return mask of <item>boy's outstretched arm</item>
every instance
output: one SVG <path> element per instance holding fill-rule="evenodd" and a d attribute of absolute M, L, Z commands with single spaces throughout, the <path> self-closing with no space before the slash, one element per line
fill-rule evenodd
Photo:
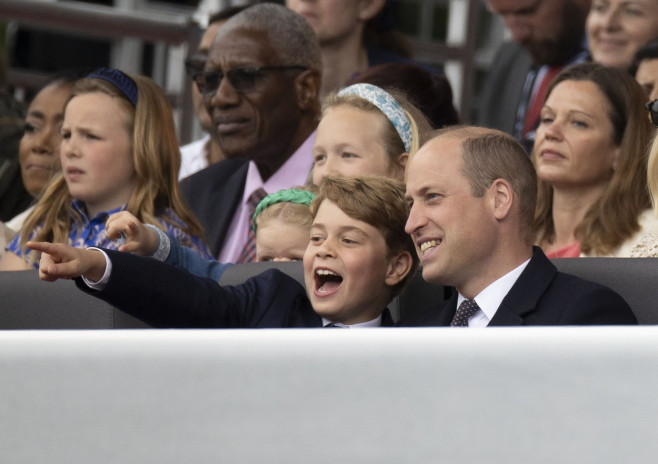
<path fill-rule="evenodd" d="M 106 261 L 104 255 L 100 251 L 92 249 L 87 250 L 73 247 L 63 244 L 57 244 L 46 242 L 33 242 L 31 241 L 26 244 L 30 249 L 42 252 L 39 269 L 39 276 L 41 280 L 52 282 L 58 279 L 69 279 L 82 276 L 92 281 L 97 282 L 103 277 L 106 266 Z"/>

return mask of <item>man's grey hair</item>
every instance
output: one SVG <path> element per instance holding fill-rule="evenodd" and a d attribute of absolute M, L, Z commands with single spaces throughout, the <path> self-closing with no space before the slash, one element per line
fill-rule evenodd
<path fill-rule="evenodd" d="M 252 6 L 232 17 L 222 26 L 222 30 L 244 28 L 267 31 L 269 43 L 279 52 L 280 58 L 284 61 L 278 65 L 299 65 L 321 71 L 322 63 L 320 45 L 314 30 L 302 16 L 284 6 L 272 3 L 260 3 Z"/>

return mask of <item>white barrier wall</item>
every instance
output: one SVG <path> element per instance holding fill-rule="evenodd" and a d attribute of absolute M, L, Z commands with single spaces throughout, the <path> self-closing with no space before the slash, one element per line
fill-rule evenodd
<path fill-rule="evenodd" d="M 658 450 L 658 327 L 612 327 L 604 328 L 394 329 L 331 330 L 311 329 L 253 330 L 157 330 L 0 332 L 0 461 L 8 463 L 441 463 L 594 463 L 655 462 Z"/>

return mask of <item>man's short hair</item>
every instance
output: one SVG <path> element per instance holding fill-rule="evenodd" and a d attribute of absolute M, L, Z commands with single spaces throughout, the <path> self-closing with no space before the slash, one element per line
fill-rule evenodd
<path fill-rule="evenodd" d="M 354 177 L 325 177 L 319 185 L 319 192 L 311 205 L 311 215 L 315 218 L 321 203 L 327 199 L 333 202 L 347 215 L 352 218 L 366 223 L 374 227 L 381 232 L 384 237 L 390 255 L 404 251 L 408 251 L 411 255 L 413 262 L 412 268 L 407 276 L 402 281 L 392 288 L 392 297 L 396 296 L 414 276 L 419 260 L 413 240 L 405 231 L 405 227 L 409 212 L 409 207 L 405 197 L 405 188 L 404 183 L 384 176 L 358 176 Z"/>
<path fill-rule="evenodd" d="M 476 127 L 459 126 L 435 131 L 435 136 L 444 135 L 461 139 L 462 155 L 462 172 L 469 183 L 474 197 L 482 197 L 496 179 L 504 179 L 510 183 L 517 199 L 520 230 L 522 236 L 528 244 L 534 243 L 533 222 L 537 196 L 537 179 L 534 167 L 527 153 L 521 144 L 510 135 L 501 131 Z"/>
<path fill-rule="evenodd" d="M 278 65 L 298 65 L 321 71 L 322 67 L 322 62 L 320 46 L 316 35 L 309 23 L 300 15 L 284 6 L 271 3 L 264 3 L 251 6 L 228 20 L 222 28 L 231 29 L 245 28 L 266 31 L 268 35 L 268 41 L 279 54 L 279 58 L 283 61 Z"/>

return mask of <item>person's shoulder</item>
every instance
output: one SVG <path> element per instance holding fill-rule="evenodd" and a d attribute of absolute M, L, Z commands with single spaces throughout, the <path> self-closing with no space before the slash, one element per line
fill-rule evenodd
<path fill-rule="evenodd" d="M 508 42 L 503 42 L 497 50 L 492 63 L 492 67 L 498 67 L 507 68 L 513 64 L 521 64 L 525 67 L 531 68 L 533 61 L 531 55 L 519 44 L 513 41 L 506 41 Z"/>
<path fill-rule="evenodd" d="M 441 323 L 444 311 L 450 311 L 450 306 L 454 304 L 453 299 L 417 308 L 411 311 L 406 311 L 400 315 L 400 319 L 396 325 L 399 327 L 411 327 L 434 326 L 446 325 Z"/>
<path fill-rule="evenodd" d="M 637 324 L 637 320 L 625 299 L 612 289 L 605 285 L 570 274 L 558 271 L 547 291 L 560 298 L 563 302 L 562 323 L 575 325 L 588 324 Z"/>
<path fill-rule="evenodd" d="M 614 257 L 621 258 L 654 257 L 658 257 L 658 218 L 652 209 L 646 209 L 639 214 L 638 218 L 639 230 L 638 230 L 618 245 L 613 251 L 606 254 L 600 254 L 593 250 L 586 254 L 582 252 L 581 257 Z"/>
<path fill-rule="evenodd" d="M 604 295 L 613 294 L 618 296 L 613 290 L 606 286 L 594 281 L 583 278 L 578 275 L 571 274 L 557 268 L 555 264 L 559 259 L 553 262 L 549 260 L 540 248 L 536 246 L 533 249 L 533 256 L 529 264 L 524 271 L 522 275 L 524 278 L 523 283 L 533 285 L 541 283 L 542 287 L 545 286 L 545 296 L 570 296 L 571 299 L 582 294 L 600 294 Z M 588 266 L 596 266 L 596 261 L 587 263 Z M 585 261 L 572 261 L 576 264 L 585 264 Z M 581 260 L 585 258 L 570 258 L 576 260 Z"/>
<path fill-rule="evenodd" d="M 614 292 L 608 287 L 599 283 L 583 278 L 579 276 L 558 270 L 553 281 L 553 286 L 570 292 L 574 295 L 581 293 L 586 293 L 592 291 Z M 580 258 L 572 258 L 575 259 L 582 259 Z"/>
<path fill-rule="evenodd" d="M 248 161 L 244 160 L 224 159 L 188 176 L 180 181 L 180 187 L 183 195 L 192 198 L 198 201 L 206 196 L 212 197 L 214 192 L 221 190 L 234 188 L 239 184 L 242 188 L 247 175 Z"/>
<path fill-rule="evenodd" d="M 285 326 L 305 326 L 312 327 L 317 325 L 318 316 L 313 310 L 305 288 L 297 279 L 276 268 L 272 268 L 249 278 L 241 284 L 229 288 L 241 295 L 246 305 L 263 312 L 263 317 L 267 317 L 265 313 L 270 314 L 269 318 L 276 314 L 286 317 L 287 323 L 279 322 Z"/>
<path fill-rule="evenodd" d="M 246 280 L 245 283 L 249 282 L 253 282 L 259 285 L 273 285 L 279 288 L 283 288 L 306 294 L 305 287 L 299 280 L 287 273 L 277 268 L 270 268 Z"/>
<path fill-rule="evenodd" d="M 621 244 L 615 254 L 615 256 L 622 257 L 658 257 L 658 217 L 652 209 L 647 209 L 640 214 L 638 218 L 639 230 Z"/>
<path fill-rule="evenodd" d="M 241 159 L 224 159 L 205 168 L 181 180 L 181 185 L 190 184 L 196 184 L 199 182 L 204 182 L 210 180 L 214 183 L 218 180 L 223 178 L 228 177 L 244 168 L 246 173 L 246 168 L 248 165 L 248 161 Z"/>

